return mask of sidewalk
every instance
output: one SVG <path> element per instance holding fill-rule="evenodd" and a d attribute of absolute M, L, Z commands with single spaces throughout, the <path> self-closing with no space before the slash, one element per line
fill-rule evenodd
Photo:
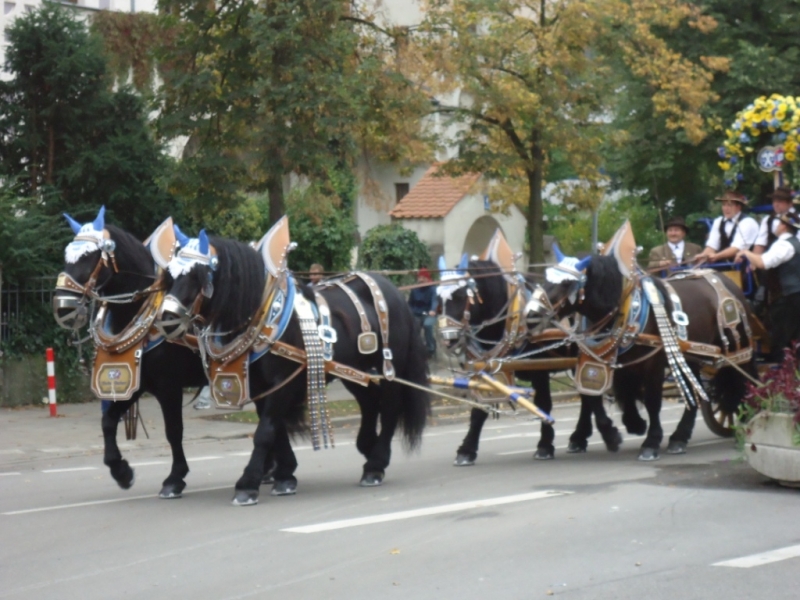
<path fill-rule="evenodd" d="M 48 405 L 7 408 L 0 408 L 0 471 L 14 464 L 39 458 L 101 454 L 103 449 L 100 401 L 58 405 L 58 417 L 50 418 Z M 212 418 L 232 411 L 215 409 L 195 410 L 190 402 L 195 394 L 184 394 L 184 442 L 229 439 L 251 437 L 255 429 L 254 423 L 241 423 Z M 139 401 L 139 410 L 150 439 L 139 425 L 136 440 L 125 441 L 124 424 L 120 423 L 117 436 L 118 444 L 122 450 L 137 448 L 155 448 L 169 451 L 159 404 L 153 396 L 146 395 Z M 430 425 L 467 421 L 470 409 L 468 405 L 434 407 Z M 353 399 L 339 380 L 328 385 L 328 401 L 333 402 Z M 333 425 L 338 428 L 357 427 L 360 422 L 360 414 L 356 411 L 353 415 L 333 418 Z M 253 411 L 255 406 L 251 404 L 242 410 Z"/>

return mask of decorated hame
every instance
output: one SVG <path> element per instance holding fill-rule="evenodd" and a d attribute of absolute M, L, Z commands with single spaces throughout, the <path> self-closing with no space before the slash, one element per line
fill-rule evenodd
<path fill-rule="evenodd" d="M 797 162 L 800 155 L 800 112 L 798 108 L 800 98 L 773 94 L 768 98 L 764 96 L 760 97 L 737 114 L 733 123 L 726 131 L 726 139 L 717 150 L 721 161 L 717 163 L 725 173 L 725 183 L 727 187 L 734 188 L 745 178 L 745 171 L 749 164 L 754 168 L 767 173 L 773 173 L 776 188 L 789 183 L 797 177 Z"/>

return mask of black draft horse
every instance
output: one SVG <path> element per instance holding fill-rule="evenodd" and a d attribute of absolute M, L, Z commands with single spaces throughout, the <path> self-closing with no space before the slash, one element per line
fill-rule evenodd
<path fill-rule="evenodd" d="M 181 308 L 182 315 L 168 310 L 161 315 L 162 329 L 171 335 L 181 328 L 170 324 L 200 318 L 209 333 L 220 332 L 216 340 L 224 345 L 243 332 L 261 306 L 266 280 L 265 265 L 261 255 L 251 247 L 238 241 L 213 237 L 209 239 L 201 230 L 197 247 L 202 255 L 208 255 L 209 261 L 197 261 L 186 271 L 174 274 L 168 298 L 182 307 L 200 306 L 196 314 Z M 304 429 L 307 388 L 306 369 L 296 375 L 297 363 L 268 352 L 249 365 L 249 397 L 256 397 L 265 392 L 251 458 L 235 486 L 233 505 L 242 506 L 257 503 L 266 457 L 276 444 L 288 446 L 289 434 Z M 381 485 L 390 460 L 392 437 L 398 425 L 402 426 L 406 446 L 411 450 L 419 445 L 430 409 L 430 398 L 424 391 L 383 379 L 366 387 L 344 380 L 344 384 L 358 402 L 363 415 L 355 446 L 366 458 L 360 484 L 364 486 Z M 382 291 L 388 308 L 390 333 L 389 342 L 397 377 L 428 387 L 428 368 L 420 336 L 416 335 L 413 317 L 401 292 L 381 275 L 371 275 Z M 319 290 L 330 308 L 331 325 L 336 332 L 333 360 L 361 371 L 378 375 L 383 364 L 382 345 L 373 354 L 359 353 L 357 339 L 361 331 L 359 314 L 345 292 L 334 285 Z M 358 278 L 346 284 L 361 301 L 373 331 L 381 331 L 369 287 Z M 294 489 L 297 483 L 294 473 L 297 463 L 292 460 L 278 460 L 274 475 L 276 485 Z M 280 340 L 299 349 L 305 348 L 297 315 L 293 313 Z M 313 293 L 305 286 L 298 285 L 292 277 L 288 283 L 309 302 L 315 303 Z M 209 244 L 216 252 L 216 259 L 211 262 Z"/>
<path fill-rule="evenodd" d="M 451 297 L 444 302 L 443 313 L 455 322 L 462 322 L 469 304 L 469 325 L 460 334 L 468 334 L 479 348 L 475 354 L 492 351 L 501 341 L 506 327 L 505 316 L 508 306 L 508 286 L 499 266 L 492 261 L 480 260 L 469 260 L 466 274 L 459 283 L 444 281 L 442 287 L 452 286 Z M 588 438 L 592 433 L 592 414 L 594 414 L 597 426 L 609 451 L 616 452 L 622 441 L 621 435 L 605 411 L 602 396 L 581 395 L 581 410 L 577 430 L 570 436 L 568 450 L 569 454 L 586 451 Z M 454 465 L 459 466 L 475 465 L 481 432 L 488 415 L 486 411 L 475 408 L 471 411 L 469 430 L 458 449 Z M 551 372 L 543 370 L 515 371 L 515 377 L 530 382 L 535 391 L 534 404 L 548 414 L 553 410 L 549 378 Z M 554 426 L 542 420 L 539 441 L 533 459 L 546 460 L 554 458 Z M 533 352 L 542 346 L 529 339 L 504 358 L 511 358 Z M 565 348 L 534 355 L 531 358 L 540 358 L 566 355 Z M 443 343 L 451 350 L 455 347 L 457 340 L 442 339 Z M 469 302 L 470 294 L 474 300 Z"/>
<path fill-rule="evenodd" d="M 143 393 L 148 392 L 157 398 L 163 414 L 166 436 L 172 451 L 172 467 L 169 475 L 163 482 L 159 496 L 166 499 L 179 498 L 186 485 L 184 477 L 190 472 L 182 446 L 183 427 L 182 412 L 183 387 L 205 387 L 207 381 L 199 356 L 186 346 L 172 343 L 161 343 L 143 353 L 141 364 L 141 386 L 128 401 L 113 401 L 101 419 L 104 442 L 104 464 L 108 466 L 112 476 L 122 489 L 128 489 L 134 484 L 134 471 L 122 456 L 116 438 L 120 418 Z M 104 223 L 104 207 L 94 222 L 82 225 L 67 217 L 74 232 L 86 241 L 74 241 L 67 248 L 67 259 L 64 272 L 75 282 L 84 288 L 93 276 L 97 279 L 92 289 L 87 292 L 96 294 L 101 302 L 103 297 L 126 296 L 146 289 L 154 283 L 156 268 L 154 260 L 146 247 L 132 235 L 113 225 Z M 69 329 L 80 329 L 89 315 L 85 311 L 88 298 L 81 298 L 81 294 L 58 289 L 54 299 L 54 311 L 58 323 Z M 118 334 L 129 326 L 145 301 L 144 297 L 129 302 L 108 304 L 107 320 L 104 326 L 110 334 Z M 70 258 L 70 247 L 76 243 L 77 253 Z M 103 230 L 110 236 L 104 241 Z M 76 307 L 82 308 L 83 314 L 76 311 Z"/>
<path fill-rule="evenodd" d="M 635 345 L 618 359 L 624 365 L 614 373 L 613 384 L 615 398 L 623 410 L 623 423 L 629 432 L 638 435 L 647 434 L 640 450 L 639 460 L 657 460 L 663 436 L 660 415 L 667 360 L 662 350 L 639 362 L 635 362 L 650 352 L 651 348 Z M 576 313 L 585 316 L 589 326 L 619 312 L 624 280 L 614 256 L 592 256 L 585 271 L 585 281 L 574 279 L 555 284 L 547 282 L 544 287 L 546 293 L 553 306 L 559 306 L 558 319 Z M 669 280 L 671 285 L 681 300 L 682 308 L 688 317 L 688 340 L 724 348 L 717 322 L 718 299 L 712 286 L 702 278 Z M 710 382 L 721 407 L 727 412 L 734 414 L 746 391 L 746 376 L 731 366 L 718 369 Z M 694 427 L 697 408 L 687 406 L 675 431 L 670 437 L 667 452 L 671 454 L 681 454 L 685 452 Z M 752 319 L 749 307 L 740 289 L 728 277 L 720 276 L 720 280 L 745 309 L 747 318 Z M 654 276 L 653 281 L 664 300 L 668 314 L 673 315 L 673 305 L 662 281 Z M 642 333 L 658 335 L 658 329 L 651 310 Z M 637 399 L 642 401 L 648 413 L 649 425 L 639 414 L 636 405 Z M 755 364 L 752 360 L 741 368 L 755 377 Z M 699 371 L 699 365 L 687 354 L 687 360 L 696 376 Z M 743 325 L 737 326 L 740 337 L 751 344 Z M 614 326 L 612 318 L 605 331 Z M 624 363 L 634 363 L 626 368 Z"/>

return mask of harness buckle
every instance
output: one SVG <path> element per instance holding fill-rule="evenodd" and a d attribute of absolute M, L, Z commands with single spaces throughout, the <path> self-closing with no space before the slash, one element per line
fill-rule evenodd
<path fill-rule="evenodd" d="M 338 339 L 337 333 L 335 329 L 328 325 L 323 324 L 318 326 L 318 334 L 321 340 L 326 343 L 331 344 L 337 343 Z"/>
<path fill-rule="evenodd" d="M 383 358 L 388 361 L 390 361 L 393 359 L 393 355 L 391 349 L 389 348 L 383 348 L 382 350 Z"/>

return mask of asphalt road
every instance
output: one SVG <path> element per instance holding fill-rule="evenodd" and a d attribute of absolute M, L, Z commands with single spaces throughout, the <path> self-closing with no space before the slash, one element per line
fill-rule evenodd
<path fill-rule="evenodd" d="M 689 454 L 645 464 L 635 460 L 641 439 L 628 436 L 620 453 L 608 454 L 598 439 L 584 455 L 566 455 L 563 447 L 574 424 L 575 407 L 557 407 L 557 459 L 538 463 L 531 460 L 539 424 L 525 418 L 488 421 L 476 467 L 452 467 L 456 447 L 467 428 L 464 423 L 429 428 L 419 453 L 404 455 L 398 442 L 382 488 L 358 488 L 362 460 L 352 444 L 353 431 L 338 431 L 336 450 L 313 452 L 304 441 L 297 442 L 299 494 L 275 499 L 264 485 L 259 506 L 239 508 L 231 507 L 232 486 L 246 462 L 251 442 L 246 439 L 194 441 L 186 444 L 192 470 L 183 499 L 166 501 L 155 497 L 168 470 L 168 451 L 151 448 L 127 450 L 126 457 L 137 468 L 134 488 L 120 491 L 102 466 L 100 455 L 35 458 L 0 474 L 0 598 L 73 599 L 159 598 L 224 599 L 279 597 L 283 599 L 481 598 L 526 599 L 553 595 L 573 599 L 797 599 L 800 595 L 800 527 L 796 526 L 800 493 L 766 482 L 739 459 L 731 441 L 715 438 L 699 421 Z M 672 403 L 664 412 L 665 431 L 673 431 L 681 408 Z"/>

